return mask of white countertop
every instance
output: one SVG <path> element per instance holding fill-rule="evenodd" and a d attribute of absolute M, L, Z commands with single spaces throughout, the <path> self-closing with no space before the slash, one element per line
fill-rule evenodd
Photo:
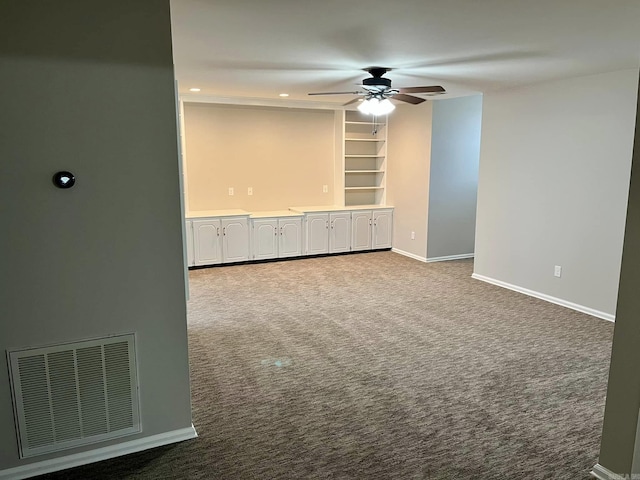
<path fill-rule="evenodd" d="M 217 217 L 244 216 L 254 218 L 287 217 L 301 216 L 306 213 L 363 210 L 372 210 L 390 208 L 394 207 L 387 205 L 362 205 L 346 206 L 324 205 L 322 206 L 311 206 L 291 207 L 287 210 L 263 211 L 251 212 L 240 209 L 212 210 L 192 211 L 187 212 L 185 217 L 188 219 Z"/>
<path fill-rule="evenodd" d="M 293 207 L 289 207 L 289 210 L 296 212 L 303 213 L 311 212 L 340 211 L 345 210 L 345 207 L 333 205 L 326 205 L 322 206 L 307 206 Z"/>
<path fill-rule="evenodd" d="M 297 212 L 305 213 L 316 212 L 324 212 L 354 210 L 368 210 L 390 208 L 394 207 L 387 205 L 362 205 L 346 206 L 326 205 L 323 206 L 312 206 L 290 207 L 290 210 Z"/>
<path fill-rule="evenodd" d="M 267 211 L 251 212 L 251 218 L 260 218 L 281 217 L 286 217 L 303 216 L 303 213 L 290 210 L 279 210 L 275 211 Z"/>
<path fill-rule="evenodd" d="M 190 211 L 185 214 L 187 219 L 191 218 L 214 217 L 242 216 L 248 216 L 252 213 L 239 209 L 229 209 L 225 210 L 212 210 L 194 211 Z"/>
<path fill-rule="evenodd" d="M 385 209 L 389 209 L 394 208 L 393 206 L 389 205 L 353 205 L 351 206 L 347 206 L 343 207 L 343 209 L 348 210 L 366 210 Z"/>

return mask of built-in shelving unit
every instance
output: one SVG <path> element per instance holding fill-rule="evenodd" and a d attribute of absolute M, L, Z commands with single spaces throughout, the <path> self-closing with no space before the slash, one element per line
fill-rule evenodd
<path fill-rule="evenodd" d="M 357 111 L 346 111 L 344 118 L 343 164 L 344 168 L 344 206 L 363 205 L 384 205 L 385 201 L 386 166 L 386 142 L 387 138 L 386 117 L 376 117 L 366 116 Z"/>

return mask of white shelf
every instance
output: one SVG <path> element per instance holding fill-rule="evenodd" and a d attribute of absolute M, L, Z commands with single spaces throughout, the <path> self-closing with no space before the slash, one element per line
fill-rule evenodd
<path fill-rule="evenodd" d="M 377 123 L 372 122 L 356 121 L 345 121 L 345 124 L 350 125 L 371 125 L 371 126 L 375 125 L 380 126 L 384 126 L 385 124 L 386 123 L 381 123 L 377 122 Z"/>
<path fill-rule="evenodd" d="M 346 111 L 344 118 L 344 125 L 342 141 L 343 167 L 343 187 L 345 205 L 353 206 L 364 205 L 383 205 L 386 200 L 386 170 L 387 126 L 386 117 L 381 121 L 371 121 L 365 116 L 357 112 Z"/>
<path fill-rule="evenodd" d="M 385 142 L 385 140 L 383 139 L 379 139 L 351 138 L 345 138 L 345 141 L 364 142 Z"/>

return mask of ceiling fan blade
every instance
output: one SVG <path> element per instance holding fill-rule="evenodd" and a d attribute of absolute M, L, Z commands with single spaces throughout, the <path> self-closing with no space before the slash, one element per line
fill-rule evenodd
<path fill-rule="evenodd" d="M 400 93 L 444 93 L 445 89 L 441 86 L 422 86 L 420 87 L 408 87 L 399 89 Z"/>
<path fill-rule="evenodd" d="M 364 94 L 363 92 L 359 91 L 351 91 L 347 92 L 326 92 L 312 93 L 308 93 L 308 95 L 343 95 L 347 94 L 352 95 L 360 95 Z"/>
<path fill-rule="evenodd" d="M 356 98 L 344 104 L 343 105 L 343 106 L 347 106 L 357 102 L 360 101 L 360 98 Z"/>
<path fill-rule="evenodd" d="M 396 94 L 391 97 L 391 98 L 412 104 L 416 105 L 422 103 L 426 101 L 425 99 L 410 95 L 408 95 L 400 93 L 401 94 Z"/>

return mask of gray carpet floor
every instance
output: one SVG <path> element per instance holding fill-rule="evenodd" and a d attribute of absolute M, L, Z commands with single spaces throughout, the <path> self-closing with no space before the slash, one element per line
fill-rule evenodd
<path fill-rule="evenodd" d="M 190 272 L 189 333 L 194 423 L 199 434 L 198 439 L 40 477 L 48 479 L 378 479 L 586 479 L 598 456 L 613 328 L 614 324 L 469 278 L 474 267 L 470 260 L 426 264 L 389 252 L 370 253 L 195 270 Z"/>

